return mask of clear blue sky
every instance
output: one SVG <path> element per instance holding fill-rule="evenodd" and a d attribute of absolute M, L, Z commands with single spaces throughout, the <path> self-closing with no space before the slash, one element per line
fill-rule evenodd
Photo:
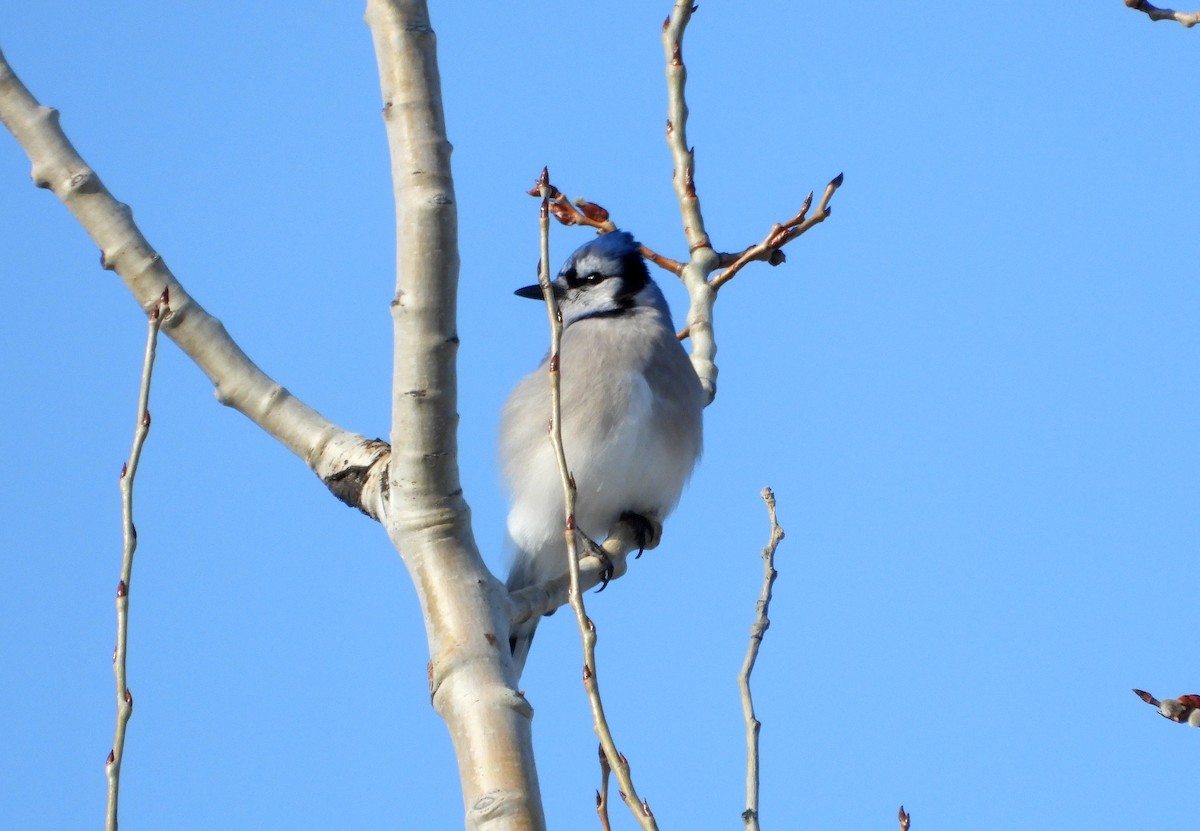
<path fill-rule="evenodd" d="M 830 220 L 789 249 L 786 266 L 747 268 L 717 304 L 721 392 L 706 416 L 706 454 L 659 548 L 590 605 L 601 635 L 601 676 L 619 742 L 664 828 L 737 827 L 743 803 L 743 731 L 735 684 L 757 593 L 766 523 L 758 489 L 773 485 L 788 534 L 755 689 L 763 728 L 763 820 L 766 827 L 893 829 L 902 802 L 920 829 L 1195 828 L 1200 806 L 1192 781 L 1200 731 L 1169 725 L 1128 691 L 1200 692 L 1195 654 L 1198 433 L 1196 233 L 1200 201 L 1195 83 L 1200 32 L 1154 23 L 1110 0 L 1055 11 L 1023 3 L 941 9 L 919 4 L 703 3 L 686 41 L 698 183 L 712 237 L 726 250 L 752 243 L 840 170 L 847 175 Z M 379 527 L 333 500 L 300 463 L 214 399 L 202 374 L 168 344 L 161 353 L 140 492 L 129 672 L 136 701 L 123 783 L 123 829 L 461 828 L 460 796 L 447 734 L 427 702 L 424 636 L 407 574 Z M 335 421 L 368 436 L 388 435 L 392 195 L 372 49 L 359 4 L 222 3 L 179 9 L 140 0 L 106 8 L 19 3 L 7 12 L 0 46 L 41 101 L 61 109 L 68 133 L 184 282 L 268 372 Z M 144 319 L 57 200 L 29 184 L 28 163 L 13 141 L 0 135 L 0 382 L 5 390 L 4 615 L 2 827 L 32 831 L 98 827 L 114 713 L 110 667 L 120 546 L 117 477 L 131 437 Z M 606 205 L 620 225 L 669 255 L 684 253 L 663 135 L 665 100 L 659 33 L 669 3 L 434 5 L 461 215 L 461 473 L 480 545 L 500 568 L 505 502 L 492 452 L 498 411 L 508 389 L 545 351 L 544 314 L 510 292 L 531 280 L 537 256 L 536 202 L 522 194 L 545 163 L 558 186 Z M 555 828 L 592 828 L 596 764 L 573 624 L 562 614 L 543 625 L 526 677 L 547 812 Z M 556 261 L 588 236 L 556 229 Z M 663 277 L 679 317 L 684 296 Z"/>

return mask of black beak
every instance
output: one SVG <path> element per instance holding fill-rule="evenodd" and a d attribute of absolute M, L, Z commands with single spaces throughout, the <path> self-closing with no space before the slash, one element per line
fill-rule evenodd
<path fill-rule="evenodd" d="M 520 297 L 530 299 L 543 300 L 543 294 L 540 284 L 534 284 L 534 285 L 523 287 L 515 291 L 514 294 Z"/>

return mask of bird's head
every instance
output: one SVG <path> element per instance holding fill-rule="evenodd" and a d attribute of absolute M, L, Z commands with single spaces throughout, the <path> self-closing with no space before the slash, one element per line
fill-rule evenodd
<path fill-rule="evenodd" d="M 570 255 L 551 285 L 561 311 L 564 328 L 582 319 L 623 314 L 638 307 L 650 307 L 669 317 L 664 297 L 650 276 L 639 245 L 628 232 L 614 231 L 603 235 L 583 245 Z M 516 290 L 518 296 L 534 299 L 542 299 L 541 287 L 536 284 Z"/>

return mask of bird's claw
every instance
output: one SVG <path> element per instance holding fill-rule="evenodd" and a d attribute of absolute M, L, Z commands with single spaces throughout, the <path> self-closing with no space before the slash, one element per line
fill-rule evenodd
<path fill-rule="evenodd" d="M 646 549 L 655 547 L 661 535 L 661 524 L 645 516 L 631 511 L 627 511 L 621 514 L 619 519 L 627 524 L 634 530 L 639 547 L 634 559 L 640 558 Z"/>
<path fill-rule="evenodd" d="M 599 575 L 600 583 L 597 593 L 603 591 L 608 585 L 614 575 L 615 569 L 611 559 L 603 547 L 585 535 L 580 532 L 580 536 L 584 541 L 585 545 L 588 549 L 588 553 L 598 558 L 602 562 L 602 567 Z"/>

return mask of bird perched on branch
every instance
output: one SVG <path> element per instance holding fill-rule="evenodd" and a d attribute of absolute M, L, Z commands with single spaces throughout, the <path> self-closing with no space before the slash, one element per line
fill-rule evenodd
<path fill-rule="evenodd" d="M 702 448 L 702 412 L 707 399 L 677 335 L 664 296 L 649 274 L 638 243 L 626 232 L 609 232 L 580 247 L 566 261 L 552 285 L 564 325 L 559 358 L 563 445 L 569 468 L 577 484 L 576 527 L 591 540 L 602 540 L 622 517 L 660 523 L 675 506 Z M 563 493 L 556 458 L 546 430 L 551 411 L 546 359 L 538 369 L 518 382 L 503 410 L 500 432 L 500 453 L 512 503 L 506 526 L 517 553 L 506 585 L 511 592 L 567 573 Z M 518 675 L 523 667 L 537 623 L 537 618 L 514 627 L 511 644 Z M 517 289 L 517 296 L 542 299 L 539 285 Z"/>

